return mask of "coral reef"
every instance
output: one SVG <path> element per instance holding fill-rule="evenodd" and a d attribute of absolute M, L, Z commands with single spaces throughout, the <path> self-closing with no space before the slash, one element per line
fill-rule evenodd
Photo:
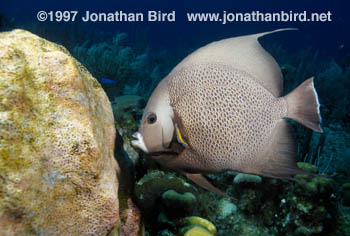
<path fill-rule="evenodd" d="M 131 68 L 129 65 L 135 57 L 133 54 L 132 49 L 126 45 L 127 34 L 123 33 L 117 33 L 110 43 L 98 43 L 94 44 L 89 47 L 89 41 L 87 41 L 81 45 L 77 45 L 73 50 L 73 54 L 84 64 L 95 77 L 99 78 L 103 77 L 107 77 L 121 82 L 127 80 L 131 73 Z M 137 61 L 136 64 L 140 64 Z"/>
<path fill-rule="evenodd" d="M 118 121 L 118 125 L 125 127 L 128 130 L 133 130 L 134 127 L 136 123 L 140 120 L 142 116 L 143 110 L 146 104 L 146 100 L 142 97 L 135 95 L 125 95 L 123 96 L 115 97 L 113 101 L 112 102 L 113 111 L 115 119 Z"/>
<path fill-rule="evenodd" d="M 157 236 L 176 236 L 174 235 L 183 236 L 212 236 L 216 235 L 216 227 L 209 221 L 203 218 L 196 216 L 191 216 L 189 217 L 183 218 L 177 221 L 175 225 L 176 225 L 176 230 L 173 231 L 175 232 L 170 231 L 167 229 L 158 232 Z"/>
<path fill-rule="evenodd" d="M 99 84 L 82 65 L 78 62 L 62 47 L 22 30 L 0 33 L 0 158 L 0 235 L 105 235 L 114 228 L 119 228 L 118 181 L 116 177 L 119 168 L 114 158 L 115 129 L 111 105 L 105 93 Z"/>
<path fill-rule="evenodd" d="M 157 170 L 151 170 L 136 183 L 134 193 L 136 202 L 145 218 L 146 224 L 146 230 L 152 235 L 164 231 L 161 235 L 166 235 L 165 230 L 170 230 L 171 232 L 175 232 L 177 228 L 176 224 L 176 220 L 186 216 L 192 215 L 195 212 L 196 202 L 198 192 L 194 187 L 179 177 L 172 173 L 167 173 Z M 171 205 L 175 204 L 177 208 L 176 209 Z"/>
<path fill-rule="evenodd" d="M 350 142 L 350 138 L 349 131 L 340 124 L 330 124 L 329 127 L 324 127 L 324 133 L 308 132 L 304 132 L 304 141 L 306 142 L 301 145 L 304 150 L 300 155 L 305 157 L 303 157 L 303 161 L 316 165 L 318 168 L 320 173 L 331 174 L 336 172 L 345 174 L 350 175 L 350 156 L 348 145 Z"/>
<path fill-rule="evenodd" d="M 120 169 L 118 173 L 119 188 L 118 190 L 120 219 L 121 221 L 121 227 L 116 231 L 122 235 L 135 236 L 144 236 L 144 224 L 142 219 L 140 210 L 138 208 L 134 203 L 132 199 L 135 178 L 134 177 L 135 169 L 134 171 L 134 166 L 127 152 L 123 151 L 123 141 L 118 132 L 117 137 L 115 144 L 115 157 L 119 165 Z"/>
<path fill-rule="evenodd" d="M 161 197 L 164 208 L 165 213 L 166 213 L 168 218 L 176 218 L 180 216 L 186 215 L 190 215 L 193 213 L 195 205 L 197 200 L 195 196 L 192 193 L 188 192 L 181 194 L 171 189 L 163 193 Z"/>
<path fill-rule="evenodd" d="M 300 181 L 304 188 L 303 194 L 307 194 L 311 197 L 318 196 L 322 196 L 329 197 L 332 193 L 334 191 L 334 187 L 331 179 L 324 177 L 312 177 L 308 175 L 300 174 L 295 177 L 295 178 Z"/>
<path fill-rule="evenodd" d="M 310 163 L 302 162 L 298 162 L 297 164 L 298 168 L 302 170 L 310 173 L 317 174 L 318 170 L 318 168 L 314 165 L 308 164 Z"/>
<path fill-rule="evenodd" d="M 169 190 L 175 190 L 178 194 L 191 193 L 191 196 L 187 195 L 182 195 L 181 202 L 187 205 L 189 203 L 186 201 L 194 201 L 193 197 L 197 195 L 197 190 L 191 185 L 182 179 L 178 177 L 172 173 L 165 173 L 162 171 L 157 170 L 153 170 L 148 172 L 145 176 L 138 181 L 135 186 L 135 198 L 136 196 L 138 206 L 140 206 L 145 215 L 156 215 L 160 213 L 156 211 L 158 207 L 159 210 L 159 201 L 164 193 Z M 170 197 L 166 197 L 162 198 L 168 201 Z M 185 199 L 182 198 L 185 197 Z"/>
<path fill-rule="evenodd" d="M 185 227 L 180 230 L 179 235 L 182 236 L 214 236 L 214 234 L 213 234 L 204 227 L 203 227 L 200 225 L 191 225 L 186 227 Z"/>
<path fill-rule="evenodd" d="M 218 235 L 296 235 L 292 232 L 301 232 L 306 229 L 310 233 L 330 232 L 332 227 L 331 222 L 335 222 L 336 218 L 335 212 L 336 206 L 332 203 L 331 196 L 332 191 L 325 191 L 329 185 L 320 181 L 313 181 L 322 186 L 316 193 L 302 184 L 272 180 L 263 179 L 263 186 L 245 185 L 234 185 L 229 188 L 230 194 L 238 199 L 233 203 L 229 200 L 210 193 L 206 193 L 201 195 L 198 202 L 199 214 L 203 217 L 207 218 L 216 225 L 218 226 Z"/>
<path fill-rule="evenodd" d="M 218 204 L 217 213 L 219 217 L 224 218 L 225 218 L 230 215 L 235 213 L 237 210 L 237 206 L 228 199 L 224 198 L 218 202 Z"/>
<path fill-rule="evenodd" d="M 185 218 L 180 221 L 180 224 L 187 226 L 198 226 L 196 225 L 203 227 L 203 228 L 211 233 L 211 235 L 215 235 L 217 232 L 217 230 L 214 224 L 211 222 L 203 218 L 196 216 L 193 216 Z M 194 235 L 196 235 L 195 233 Z M 200 235 L 199 233 L 198 235 Z"/>
<path fill-rule="evenodd" d="M 135 95 L 126 95 L 122 96 L 116 97 L 112 103 L 113 112 L 116 123 L 116 128 L 123 141 L 123 148 L 128 155 L 128 158 L 130 158 L 134 164 L 137 164 L 140 155 L 142 156 L 143 154 L 136 150 L 131 146 L 132 134 L 137 131 L 138 127 L 137 123 L 138 123 L 141 118 L 143 113 L 143 109 L 146 104 L 146 100 L 142 97 Z"/>
<path fill-rule="evenodd" d="M 242 173 L 238 173 L 235 177 L 233 182 L 236 184 L 243 183 L 260 183 L 262 182 L 262 178 L 260 176 L 249 174 Z"/>
<path fill-rule="evenodd" d="M 81 44 L 76 45 L 73 50 L 73 55 L 86 66 L 93 76 L 97 78 L 106 77 L 116 81 L 116 84 L 103 86 L 111 100 L 112 98 L 121 94 L 134 95 L 139 94 L 147 97 L 158 82 L 165 74 L 160 68 L 160 66 L 153 63 L 154 59 L 150 57 L 147 49 L 139 53 L 127 44 L 127 34 L 123 33 L 117 33 L 110 42 L 106 42 L 92 43 L 88 40 Z"/>

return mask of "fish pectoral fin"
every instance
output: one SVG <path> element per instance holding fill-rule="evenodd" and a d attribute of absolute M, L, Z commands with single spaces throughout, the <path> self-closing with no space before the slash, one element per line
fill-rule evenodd
<path fill-rule="evenodd" d="M 209 191 L 216 193 L 225 197 L 229 197 L 228 195 L 217 188 L 210 183 L 204 176 L 200 174 L 186 173 L 185 176 L 193 182 L 200 186 L 201 187 Z"/>

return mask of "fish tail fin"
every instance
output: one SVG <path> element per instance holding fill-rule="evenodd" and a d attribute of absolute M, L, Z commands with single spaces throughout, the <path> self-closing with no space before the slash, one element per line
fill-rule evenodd
<path fill-rule="evenodd" d="M 322 133 L 323 131 L 320 125 L 321 123 L 320 108 L 319 110 L 320 105 L 318 100 L 318 96 L 314 86 L 313 76 L 305 81 L 290 93 L 284 97 L 287 103 L 287 117 L 294 120 L 311 129 L 318 132 Z"/>

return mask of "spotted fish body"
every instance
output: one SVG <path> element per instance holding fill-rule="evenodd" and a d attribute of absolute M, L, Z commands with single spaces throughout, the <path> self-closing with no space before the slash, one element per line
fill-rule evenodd
<path fill-rule="evenodd" d="M 208 171 L 217 171 L 233 169 L 249 171 L 252 167 L 250 163 L 258 161 L 262 150 L 266 147 L 269 136 L 279 120 L 286 115 L 286 102 L 282 99 L 276 98 L 256 81 L 254 77 L 236 68 L 219 64 L 202 64 L 185 68 L 170 75 L 168 79 L 168 85 L 170 97 L 170 104 L 175 114 L 182 123 L 180 129 L 196 156 L 198 165 L 192 167 L 197 170 L 204 169 Z"/>
<path fill-rule="evenodd" d="M 286 96 L 282 96 L 282 75 L 279 67 L 275 60 L 261 47 L 257 40 L 261 36 L 280 31 L 275 31 L 226 39 L 209 44 L 197 50 L 188 56 L 174 68 L 167 77 L 162 80 L 153 93 L 146 106 L 139 131 L 133 136 L 138 139 L 133 141 L 133 145 L 149 153 L 170 152 L 177 154 L 153 157 L 160 163 L 172 169 L 186 173 L 195 173 L 187 176 L 204 188 L 220 193 L 217 189 L 208 183 L 199 173 L 215 172 L 231 170 L 278 178 L 288 178 L 292 175 L 301 172 L 296 166 L 296 144 L 288 122 L 283 118 L 290 118 L 318 132 L 323 132 L 320 126 L 321 120 L 319 112 L 319 104 L 312 77 L 307 80 Z"/>

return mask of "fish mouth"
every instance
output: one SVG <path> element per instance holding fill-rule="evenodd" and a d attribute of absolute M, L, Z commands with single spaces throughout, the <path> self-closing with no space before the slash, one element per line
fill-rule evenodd
<path fill-rule="evenodd" d="M 149 152 L 145 144 L 142 136 L 140 132 L 136 132 L 131 136 L 137 140 L 132 140 L 131 143 L 133 146 L 140 149 L 146 153 L 148 153 Z"/>

